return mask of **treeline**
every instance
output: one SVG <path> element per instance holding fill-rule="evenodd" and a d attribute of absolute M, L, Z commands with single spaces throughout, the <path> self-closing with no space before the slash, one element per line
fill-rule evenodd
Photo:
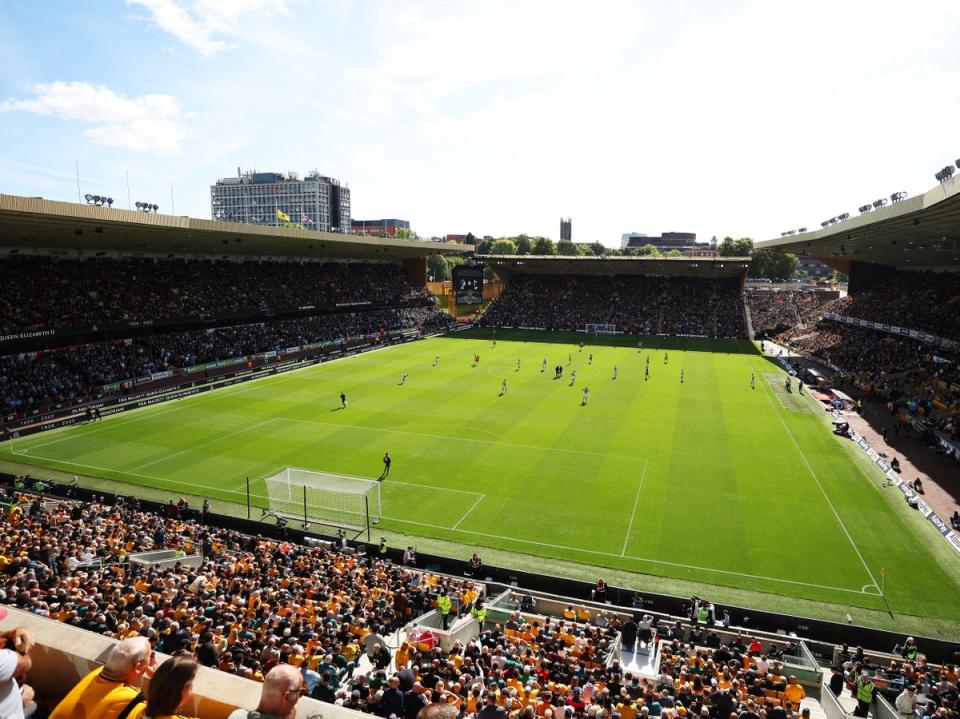
<path fill-rule="evenodd" d="M 606 246 L 598 242 L 588 243 L 576 243 L 569 241 L 555 242 L 548 237 L 521 235 L 514 237 L 477 239 L 468 233 L 467 241 L 474 240 L 476 255 L 512 255 L 589 256 L 606 257 L 623 256 L 680 257 L 684 254 L 679 250 L 662 251 L 650 243 L 640 247 L 623 249 Z M 718 255 L 726 257 L 751 257 L 749 276 L 780 281 L 789 280 L 796 275 L 800 263 L 795 255 L 770 250 L 754 249 L 752 239 L 725 237 L 717 246 Z M 428 257 L 428 274 L 436 281 L 450 280 L 453 267 L 464 262 L 466 256 L 444 256 L 437 255 Z M 488 268 L 487 277 L 493 278 Z"/>

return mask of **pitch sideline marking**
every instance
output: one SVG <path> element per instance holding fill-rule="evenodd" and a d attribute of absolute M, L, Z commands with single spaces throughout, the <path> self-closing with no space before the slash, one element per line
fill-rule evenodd
<path fill-rule="evenodd" d="M 764 394 L 791 440 L 801 459 L 820 490 L 829 507 L 859 559 L 874 587 L 879 589 L 879 585 L 876 580 L 857 545 L 854 541 L 838 512 L 825 490 L 817 474 L 812 468 L 792 431 L 786 423 L 781 413 L 777 408 L 776 404 L 770 397 L 771 388 L 765 388 Z"/>
<path fill-rule="evenodd" d="M 849 593 L 866 594 L 872 596 L 880 596 L 871 592 L 809 583 L 792 580 L 775 578 L 672 562 L 628 555 L 622 556 L 612 553 L 522 539 L 413 521 L 384 515 L 383 519 L 403 524 L 413 525 L 502 540 L 523 544 L 527 544 L 588 554 L 640 561 L 674 567 L 768 581 Z M 137 477 L 180 486 L 189 486 L 189 483 L 155 476 L 118 471 L 97 466 L 43 457 L 36 457 L 56 463 Z M 222 489 L 204 485 L 194 485 L 197 490 L 208 490 L 213 489 L 222 494 L 244 495 L 243 492 Z M 269 499 L 258 495 L 252 495 L 259 499 Z"/>
<path fill-rule="evenodd" d="M 177 409 L 176 403 L 186 400 L 196 401 L 221 396 L 220 392 L 229 392 L 233 395 L 245 393 L 259 387 L 262 382 L 268 380 L 279 382 L 291 378 L 300 372 L 321 367 L 330 363 L 342 361 L 406 345 L 406 342 L 372 349 L 289 370 L 283 373 L 225 387 L 217 388 L 202 394 L 195 394 L 112 414 L 107 416 L 107 420 L 119 417 L 129 417 L 128 422 L 138 421 L 142 417 L 159 417 Z M 11 444 L 11 454 L 26 454 L 31 449 L 35 449 L 76 438 L 74 434 L 64 433 L 64 430 L 75 429 L 86 425 L 73 424 L 44 431 L 36 436 L 41 436 L 50 433 L 65 434 L 65 436 L 55 438 L 51 441 L 32 444 L 25 450 L 18 452 L 12 446 L 14 440 L 5 440 Z M 131 412 L 154 409 L 167 404 L 172 405 L 163 411 L 132 416 Z M 85 437 L 111 428 L 108 426 L 83 433 L 79 436 Z M 425 339 L 435 338 L 432 336 Z"/>
<path fill-rule="evenodd" d="M 673 562 L 629 555 L 622 556 L 613 553 L 523 539 L 426 523 L 392 517 L 384 516 L 383 519 L 403 524 L 407 524 L 508 541 L 601 556 L 632 560 L 686 569 L 723 574 L 747 578 L 843 592 L 879 596 L 872 593 L 856 589 L 850 589 L 810 583 L 793 580 L 776 578 Z"/>
<path fill-rule="evenodd" d="M 644 464 L 644 468 L 642 472 L 639 484 L 635 497 L 629 523 L 626 533 L 622 550 L 620 555 L 621 557 L 625 556 L 626 550 L 631 534 L 633 525 L 636 515 L 637 507 L 644 483 L 649 464 L 649 460 L 646 460 Z"/>
<path fill-rule="evenodd" d="M 453 526 L 452 529 L 457 530 L 461 523 L 466 519 L 468 515 L 472 513 L 480 503 L 486 499 L 486 494 L 482 494 L 475 502 L 460 518 Z"/>

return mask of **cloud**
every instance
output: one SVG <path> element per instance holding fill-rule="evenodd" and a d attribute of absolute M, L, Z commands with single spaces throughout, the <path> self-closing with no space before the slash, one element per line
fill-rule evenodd
<path fill-rule="evenodd" d="M 152 22 L 184 43 L 194 48 L 204 56 L 210 56 L 226 48 L 227 44 L 221 37 L 236 34 L 242 27 L 242 18 L 249 14 L 277 12 L 288 15 L 287 0 L 194 0 L 190 9 L 186 3 L 170 0 L 127 0 L 127 4 L 145 7 L 150 13 Z"/>
<path fill-rule="evenodd" d="M 132 98 L 119 94 L 105 86 L 75 81 L 34 85 L 35 97 L 28 99 L 7 99 L 0 103 L 0 112 L 18 111 L 79 121 L 95 126 L 82 133 L 98 144 L 143 152 L 168 153 L 175 152 L 186 134 L 181 107 L 176 98 L 162 94 L 150 94 Z"/>

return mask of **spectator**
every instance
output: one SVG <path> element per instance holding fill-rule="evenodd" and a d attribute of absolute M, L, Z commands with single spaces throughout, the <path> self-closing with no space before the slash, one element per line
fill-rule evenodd
<path fill-rule="evenodd" d="M 149 677 L 156 668 L 156 658 L 148 639 L 142 635 L 122 640 L 112 648 L 103 666 L 90 672 L 64 697 L 51 714 L 50 719 L 88 719 L 95 717 L 102 719 L 115 719 L 125 710 L 142 702 L 144 698 L 138 687 L 144 675 Z"/>
<path fill-rule="evenodd" d="M 6 632 L 3 636 L 4 642 L 0 654 L 0 717 L 7 719 L 23 719 L 25 715 L 25 708 L 32 704 L 33 691 L 28 687 L 20 684 L 32 667 L 32 661 L 29 654 L 34 642 L 32 635 L 26 629 L 18 628 Z M 0 620 L 4 619 L 7 613 L 6 609 L 0 608 Z"/>
<path fill-rule="evenodd" d="M 266 674 L 261 692 L 261 697 L 256 710 L 237 709 L 229 715 L 227 719 L 293 719 L 296 714 L 296 705 L 303 687 L 303 678 L 301 674 L 294 666 L 282 664 L 274 667 Z"/>
<path fill-rule="evenodd" d="M 184 708 L 192 697 L 193 682 L 199 666 L 195 659 L 189 655 L 178 655 L 169 659 L 157 668 L 148 686 L 146 707 L 143 714 L 143 719 L 190 719 L 177 713 L 179 709 Z"/>

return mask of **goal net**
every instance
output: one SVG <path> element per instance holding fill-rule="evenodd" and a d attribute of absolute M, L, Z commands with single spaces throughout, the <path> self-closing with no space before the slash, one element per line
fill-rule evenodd
<path fill-rule="evenodd" d="M 620 334 L 622 333 L 615 324 L 601 323 L 587 323 L 584 327 L 583 331 L 589 334 L 599 335 L 600 334 Z"/>
<path fill-rule="evenodd" d="M 317 524 L 369 533 L 370 526 L 378 524 L 381 518 L 380 482 L 336 474 L 296 468 L 286 468 L 278 473 L 264 478 L 269 511 L 279 516 L 303 521 L 304 525 Z"/>

